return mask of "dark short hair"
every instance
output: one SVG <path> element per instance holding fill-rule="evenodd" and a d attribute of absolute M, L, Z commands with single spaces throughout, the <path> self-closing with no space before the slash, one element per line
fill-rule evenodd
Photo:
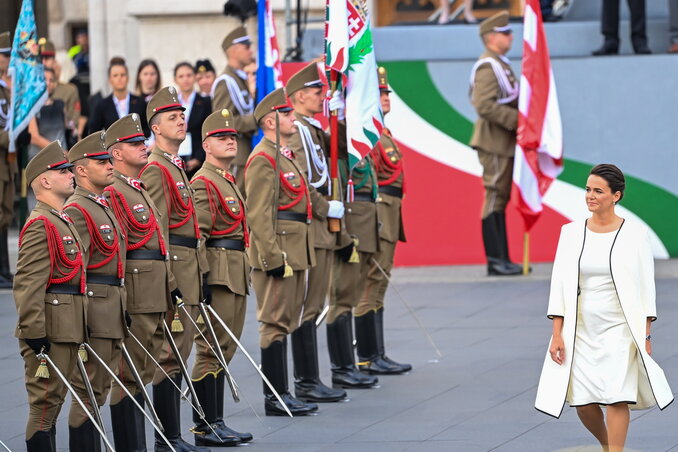
<path fill-rule="evenodd" d="M 175 65 L 173 73 L 175 78 L 178 70 L 183 67 L 186 67 L 191 70 L 192 73 L 195 74 L 195 70 L 194 67 L 188 62 L 184 61 Z"/>
<path fill-rule="evenodd" d="M 115 56 L 110 59 L 109 63 L 108 72 L 109 76 L 110 76 L 112 68 L 115 66 L 120 66 L 124 67 L 126 72 L 128 72 L 125 59 L 121 57 Z"/>
<path fill-rule="evenodd" d="M 608 184 L 613 194 L 617 192 L 621 192 L 620 200 L 623 198 L 625 189 L 625 178 L 623 172 L 616 166 L 612 164 L 599 164 L 592 168 L 589 174 L 591 175 L 595 175 L 604 179 Z"/>

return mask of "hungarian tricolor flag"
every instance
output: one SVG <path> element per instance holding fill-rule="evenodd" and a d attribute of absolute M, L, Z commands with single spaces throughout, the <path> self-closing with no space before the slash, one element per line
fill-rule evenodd
<path fill-rule="evenodd" d="M 513 179 L 518 191 L 518 206 L 525 222 L 526 229 L 530 230 L 539 217 L 542 210 L 542 199 L 552 182 L 563 169 L 563 150 L 562 127 L 555 83 L 551 67 L 548 47 L 538 0 L 526 0 L 524 19 L 522 73 L 520 82 L 519 115 Z"/>
<path fill-rule="evenodd" d="M 383 115 L 381 111 L 377 72 L 377 67 L 369 18 L 362 0 L 327 0 L 326 21 L 326 65 L 328 70 L 333 70 L 342 74 L 341 81 L 346 102 L 346 120 L 349 166 L 353 166 L 370 152 L 377 143 L 383 129 Z"/>

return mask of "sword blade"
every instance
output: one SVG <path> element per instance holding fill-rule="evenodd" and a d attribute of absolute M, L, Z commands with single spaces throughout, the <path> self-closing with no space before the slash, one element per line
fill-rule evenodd
<path fill-rule="evenodd" d="M 12 452 L 6 444 L 1 440 L 0 441 L 0 445 L 2 445 L 8 452 Z"/>
<path fill-rule="evenodd" d="M 115 452 L 115 450 L 109 441 L 101 427 L 97 422 L 89 411 L 86 406 L 72 386 L 52 360 L 46 353 L 37 354 L 38 359 L 44 358 L 50 365 L 70 393 L 73 398 L 80 406 L 91 421 L 106 445 L 111 451 Z"/>
<path fill-rule="evenodd" d="M 124 342 L 121 343 L 122 353 L 123 357 L 125 361 L 130 369 L 144 400 L 146 405 L 148 406 L 158 427 L 164 432 L 164 428 L 143 383 L 142 379 L 138 372 L 138 371 L 131 358 Z"/>
<path fill-rule="evenodd" d="M 170 447 L 172 451 L 177 452 L 166 437 L 161 429 L 145 411 L 143 407 L 138 402 L 122 382 L 113 370 L 109 368 L 103 360 L 93 349 L 88 343 L 84 343 L 89 353 L 93 355 L 99 362 L 102 366 L 112 377 L 119 386 L 120 386 L 130 399 L 141 412 L 151 423 L 154 428 L 160 435 L 164 442 Z"/>
<path fill-rule="evenodd" d="M 274 395 L 289 416 L 289 417 L 293 417 L 293 416 L 289 409 L 263 372 L 243 346 L 238 339 L 226 324 L 219 316 L 213 308 L 209 305 L 206 306 L 212 315 L 225 330 L 243 353 L 258 373 L 264 382 Z"/>
<path fill-rule="evenodd" d="M 377 268 L 384 276 L 389 283 L 389 284 L 395 291 L 401 301 L 415 321 L 419 328 L 424 334 L 427 338 L 439 358 L 443 356 L 432 337 L 428 331 L 423 325 L 413 309 L 411 307 L 398 288 L 397 285 L 393 284 L 391 278 L 386 272 L 380 265 L 374 257 L 372 257 L 372 261 Z"/>
<path fill-rule="evenodd" d="M 77 359 L 76 360 L 78 369 L 83 380 L 84 385 L 95 417 L 99 425 L 103 430 L 104 425 L 100 410 L 94 392 L 93 388 L 90 381 L 83 361 L 79 354 L 77 354 Z"/>
<path fill-rule="evenodd" d="M 329 311 L 329 304 L 324 307 L 322 312 L 320 314 L 316 320 L 315 325 L 316 323 L 316 328 L 320 326 L 326 317 Z"/>

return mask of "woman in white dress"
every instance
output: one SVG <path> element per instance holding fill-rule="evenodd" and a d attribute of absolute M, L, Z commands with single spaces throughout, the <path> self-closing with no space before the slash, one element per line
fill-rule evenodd
<path fill-rule="evenodd" d="M 648 230 L 645 226 L 623 219 L 615 213 L 615 206 L 623 197 L 626 182 L 622 173 L 615 165 L 603 164 L 592 168 L 586 184 L 586 204 L 592 216 L 585 221 L 571 223 L 563 226 L 554 263 L 548 313 L 553 322 L 553 333 L 542 371 L 535 408 L 556 417 L 560 416 L 565 401 L 577 409 L 577 413 L 584 426 L 594 435 L 607 452 L 623 451 L 629 424 L 629 409 L 644 409 L 656 405 L 663 409 L 674 399 L 663 372 L 650 356 L 652 352 L 650 329 L 656 315 L 653 261 Z M 600 407 L 606 405 L 606 417 Z"/>

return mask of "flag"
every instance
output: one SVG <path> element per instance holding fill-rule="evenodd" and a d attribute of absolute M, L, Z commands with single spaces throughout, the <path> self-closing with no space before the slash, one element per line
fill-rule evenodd
<path fill-rule="evenodd" d="M 535 224 L 542 210 L 542 199 L 552 182 L 563 169 L 563 150 L 562 127 L 555 83 L 551 67 L 549 53 L 538 0 L 527 0 L 524 15 L 524 25 L 522 71 L 520 86 L 518 127 L 513 176 L 513 180 L 518 190 L 518 206 L 528 231 Z"/>
<path fill-rule="evenodd" d="M 352 167 L 368 154 L 377 143 L 383 129 L 383 116 L 380 103 L 380 95 L 378 86 L 377 67 L 369 18 L 363 0 L 328 0 L 326 14 L 326 63 L 328 67 L 342 73 L 342 83 L 346 105 L 346 128 L 349 159 L 349 166 Z"/>
<path fill-rule="evenodd" d="M 36 116 L 42 106 L 46 102 L 48 95 L 44 74 L 44 69 L 39 54 L 38 39 L 32 0 L 23 0 L 22 6 L 17 26 L 14 35 L 9 67 L 9 75 L 12 80 L 11 97 L 11 105 L 9 113 L 8 128 L 10 132 L 10 152 L 15 152 L 14 143 L 19 134 L 25 129 L 32 118 Z"/>
<path fill-rule="evenodd" d="M 256 89 L 256 103 L 258 103 L 268 94 L 278 88 L 283 86 L 282 77 L 282 69 L 275 25 L 273 18 L 269 0 L 259 0 L 257 5 L 258 35 L 258 61 Z M 260 129 L 253 138 L 253 147 L 264 137 Z"/>

